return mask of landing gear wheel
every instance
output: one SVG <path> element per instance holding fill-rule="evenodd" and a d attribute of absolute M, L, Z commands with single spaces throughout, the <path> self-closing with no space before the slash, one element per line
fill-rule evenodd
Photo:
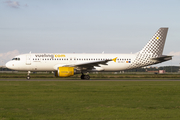
<path fill-rule="evenodd" d="M 81 79 L 84 79 L 84 76 L 86 75 L 81 75 Z"/>
<path fill-rule="evenodd" d="M 28 73 L 26 79 L 29 80 L 30 80 L 31 77 L 30 76 L 31 71 L 28 71 Z"/>
<path fill-rule="evenodd" d="M 31 80 L 29 79 L 32 77 L 28 76 L 26 78 L 27 80 Z"/>
<path fill-rule="evenodd" d="M 88 79 L 89 81 L 90 77 L 89 75 L 85 75 L 84 77 L 87 81 Z"/>
<path fill-rule="evenodd" d="M 88 75 L 81 75 L 81 79 L 84 79 L 89 80 L 90 78 L 90 76 Z"/>

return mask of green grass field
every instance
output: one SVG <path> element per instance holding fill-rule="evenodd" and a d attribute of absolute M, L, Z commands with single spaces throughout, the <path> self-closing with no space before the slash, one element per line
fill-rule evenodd
<path fill-rule="evenodd" d="M 180 116 L 180 81 L 0 81 L 0 120 L 67 120 L 132 120 L 179 120 Z"/>

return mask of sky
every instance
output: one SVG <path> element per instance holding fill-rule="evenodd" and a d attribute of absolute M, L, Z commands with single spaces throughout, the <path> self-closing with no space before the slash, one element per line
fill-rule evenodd
<path fill-rule="evenodd" d="M 15 56 L 19 54 L 29 53 L 30 51 L 33 53 L 102 53 L 104 50 L 104 53 L 135 53 L 141 50 L 156 32 L 161 27 L 169 27 L 169 29 L 163 54 L 168 55 L 173 55 L 173 60 L 156 65 L 157 66 L 168 66 L 172 65 L 179 66 L 180 60 L 180 14 L 180 0 L 113 0 L 0 0 L 0 66 L 5 64 L 9 60 L 10 60 Z"/>

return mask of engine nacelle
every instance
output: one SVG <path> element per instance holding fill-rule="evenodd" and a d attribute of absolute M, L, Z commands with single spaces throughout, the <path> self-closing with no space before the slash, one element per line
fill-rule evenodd
<path fill-rule="evenodd" d="M 74 67 L 59 67 L 57 71 L 55 72 L 54 73 L 55 76 L 58 77 L 67 77 L 75 75 L 74 74 Z"/>

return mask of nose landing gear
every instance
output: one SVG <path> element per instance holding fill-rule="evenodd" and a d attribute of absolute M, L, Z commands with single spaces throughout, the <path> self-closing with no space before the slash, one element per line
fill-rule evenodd
<path fill-rule="evenodd" d="M 29 70 L 26 78 L 28 80 L 30 80 L 31 76 L 30 78 L 30 74 L 31 72 Z"/>

